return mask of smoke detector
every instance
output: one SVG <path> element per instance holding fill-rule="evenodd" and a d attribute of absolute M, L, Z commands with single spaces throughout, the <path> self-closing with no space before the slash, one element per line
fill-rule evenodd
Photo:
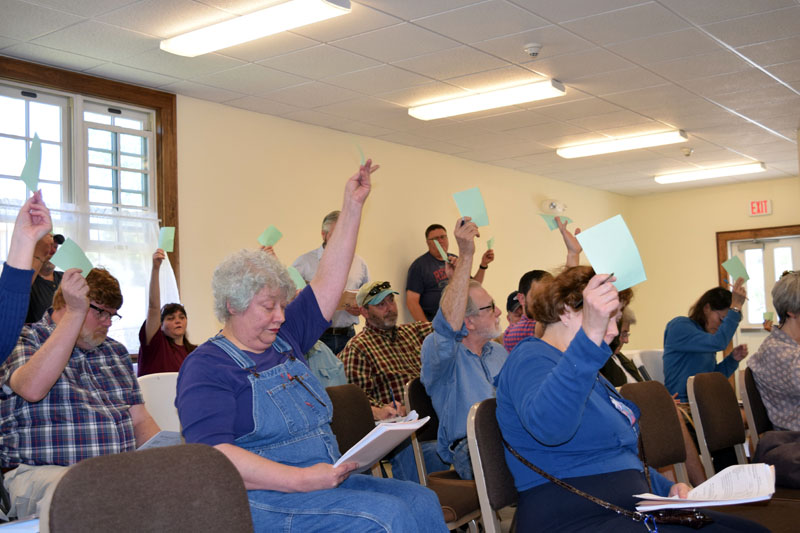
<path fill-rule="evenodd" d="M 542 45 L 539 43 L 530 43 L 525 45 L 524 50 L 530 57 L 537 57 L 542 49 Z"/>

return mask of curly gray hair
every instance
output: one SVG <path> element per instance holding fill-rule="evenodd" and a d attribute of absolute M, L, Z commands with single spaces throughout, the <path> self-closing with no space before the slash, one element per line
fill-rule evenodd
<path fill-rule="evenodd" d="M 295 293 L 295 286 L 288 273 L 287 269 L 276 259 L 272 256 L 259 250 L 242 250 L 229 256 L 215 268 L 212 279 L 212 288 L 214 299 L 214 311 L 217 318 L 221 322 L 226 322 L 231 316 L 231 311 L 241 312 L 247 309 L 256 293 L 266 287 L 277 291 L 287 300 Z"/>

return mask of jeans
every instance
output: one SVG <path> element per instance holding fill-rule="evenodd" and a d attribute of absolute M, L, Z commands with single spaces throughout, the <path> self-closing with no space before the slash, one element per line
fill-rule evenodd
<path fill-rule="evenodd" d="M 248 493 L 255 532 L 277 531 L 286 532 L 294 531 L 299 532 L 323 531 L 328 532 L 384 532 L 388 533 L 447 532 L 438 497 L 434 492 L 416 483 L 356 474 L 351 476 L 336 488 L 305 493 L 284 493 L 272 491 L 252 490 Z"/>
<path fill-rule="evenodd" d="M 456 445 L 453 449 L 453 466 L 461 479 L 474 479 L 470 454 L 468 446 L 468 439 L 464 438 L 456 444 Z"/>
<path fill-rule="evenodd" d="M 411 481 L 419 483 L 419 478 L 416 461 L 411 443 L 411 439 L 409 438 L 395 448 L 389 458 L 392 469 L 392 477 L 395 479 Z M 436 450 L 437 446 L 437 441 L 426 441 L 420 443 L 427 473 L 437 472 L 450 469 L 450 465 L 442 460 L 439 456 Z"/>
<path fill-rule="evenodd" d="M 320 336 L 320 340 L 329 347 L 334 354 L 339 354 L 350 339 L 355 336 L 355 331 L 353 327 L 350 327 L 348 333 L 344 334 L 336 335 L 325 332 Z"/>

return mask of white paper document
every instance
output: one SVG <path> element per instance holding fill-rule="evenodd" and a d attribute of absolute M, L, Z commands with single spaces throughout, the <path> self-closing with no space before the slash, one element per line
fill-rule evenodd
<path fill-rule="evenodd" d="M 648 511 L 662 509 L 731 505 L 769 500 L 775 491 L 775 478 L 774 467 L 763 463 L 730 466 L 690 491 L 687 499 L 681 499 L 676 496 L 669 498 L 647 493 L 633 496 L 646 501 L 639 502 L 635 508 L 639 511 Z"/>
<path fill-rule="evenodd" d="M 136 450 L 142 450 L 152 448 L 184 444 L 183 443 L 183 439 L 180 432 L 175 431 L 161 430 L 138 448 Z"/>
<path fill-rule="evenodd" d="M 414 432 L 428 422 L 430 416 L 419 420 L 398 421 L 378 424 L 375 428 L 345 453 L 333 466 L 338 466 L 344 463 L 354 462 L 359 465 L 355 472 L 361 472 L 366 470 L 381 459 Z M 416 417 L 417 413 L 411 412 Z"/>

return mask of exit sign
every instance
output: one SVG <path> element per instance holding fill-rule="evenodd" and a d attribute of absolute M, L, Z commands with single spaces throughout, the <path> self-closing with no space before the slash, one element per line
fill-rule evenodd
<path fill-rule="evenodd" d="M 750 202 L 750 216 L 757 216 L 770 215 L 772 214 L 771 205 L 771 200 L 755 200 Z"/>

